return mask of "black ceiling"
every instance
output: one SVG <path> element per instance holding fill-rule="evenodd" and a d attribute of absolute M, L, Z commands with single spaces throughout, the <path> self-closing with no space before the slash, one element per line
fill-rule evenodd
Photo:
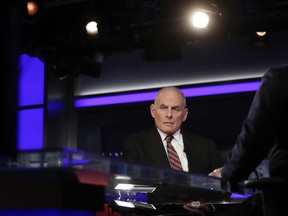
<path fill-rule="evenodd" d="M 92 48 L 109 54 L 121 50 L 127 50 L 147 47 L 154 40 L 167 40 L 179 42 L 184 42 L 198 40 L 200 36 L 204 39 L 215 37 L 227 38 L 249 33 L 259 27 L 271 32 L 276 31 L 284 31 L 288 30 L 288 1 L 282 0 L 216 0 L 212 1 L 176 0 L 88 0 L 39 0 L 40 9 L 36 16 L 25 17 L 24 34 L 24 48 L 26 52 L 36 55 L 48 49 L 57 49 L 71 53 L 75 52 L 79 53 L 88 51 Z M 214 28 L 209 30 L 208 34 L 204 36 L 189 30 L 184 23 L 184 13 L 191 5 L 198 3 L 209 3 L 216 12 L 216 16 L 217 20 Z M 98 20 L 99 34 L 97 37 L 88 37 L 85 32 L 84 25 L 89 17 L 94 17 Z"/>

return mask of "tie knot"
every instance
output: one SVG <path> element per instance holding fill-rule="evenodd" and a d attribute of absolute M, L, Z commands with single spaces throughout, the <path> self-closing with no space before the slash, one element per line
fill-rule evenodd
<path fill-rule="evenodd" d="M 169 135 L 168 136 L 167 135 L 165 139 L 167 143 L 171 143 L 171 142 L 174 137 Z"/>

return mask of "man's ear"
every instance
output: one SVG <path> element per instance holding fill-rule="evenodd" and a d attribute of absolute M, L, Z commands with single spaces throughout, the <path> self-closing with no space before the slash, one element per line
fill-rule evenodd
<path fill-rule="evenodd" d="M 184 114 L 183 122 L 186 121 L 186 120 L 188 116 L 188 108 L 185 108 L 185 116 Z"/>
<path fill-rule="evenodd" d="M 155 104 L 151 104 L 150 107 L 150 113 L 153 118 L 155 117 Z"/>

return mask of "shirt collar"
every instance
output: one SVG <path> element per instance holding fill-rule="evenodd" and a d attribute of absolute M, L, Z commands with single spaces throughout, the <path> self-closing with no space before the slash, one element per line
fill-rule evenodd
<path fill-rule="evenodd" d="M 175 140 L 179 141 L 180 139 L 181 132 L 180 129 L 174 133 L 173 136 Z M 164 141 L 167 135 L 168 134 L 163 133 L 162 131 L 157 128 L 158 131 L 161 137 L 161 140 Z"/>

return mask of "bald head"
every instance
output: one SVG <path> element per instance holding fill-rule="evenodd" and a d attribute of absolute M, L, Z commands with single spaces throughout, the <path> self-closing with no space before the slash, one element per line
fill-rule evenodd
<path fill-rule="evenodd" d="M 161 98 L 162 96 L 173 95 L 174 97 L 178 97 L 183 102 L 182 105 L 185 109 L 186 107 L 186 99 L 182 91 L 176 87 L 170 86 L 172 87 L 165 87 L 159 90 L 159 91 L 155 98 L 154 103 L 155 104 L 157 104 L 157 100 L 158 102 L 160 97 Z"/>

